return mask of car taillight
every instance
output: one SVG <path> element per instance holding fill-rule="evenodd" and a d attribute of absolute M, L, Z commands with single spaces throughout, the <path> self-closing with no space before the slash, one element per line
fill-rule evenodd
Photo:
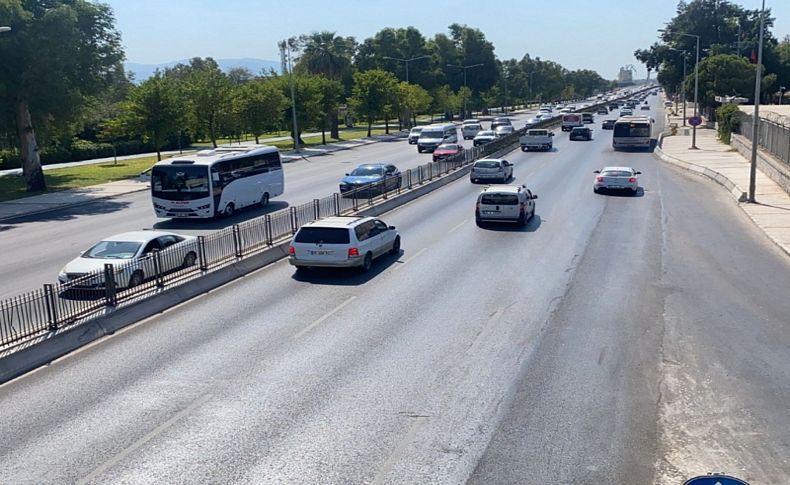
<path fill-rule="evenodd" d="M 476 213 L 479 213 L 480 209 L 480 204 L 478 201 L 476 204 L 476 210 L 475 208 Z"/>
<path fill-rule="evenodd" d="M 596 179 L 597 182 L 601 182 L 605 179 L 601 176 L 597 176 Z"/>
<path fill-rule="evenodd" d="M 296 252 L 294 247 L 293 246 L 289 246 L 288 252 L 290 256 L 295 256 Z"/>
<path fill-rule="evenodd" d="M 637 179 L 635 177 L 631 177 L 630 179 L 629 177 L 629 183 L 635 183 Z"/>
<path fill-rule="evenodd" d="M 348 257 L 357 257 L 359 256 L 359 252 L 358 248 L 349 248 L 348 251 Z"/>

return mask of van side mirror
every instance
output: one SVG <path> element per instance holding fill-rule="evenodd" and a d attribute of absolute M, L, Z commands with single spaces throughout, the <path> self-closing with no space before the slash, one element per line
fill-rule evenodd
<path fill-rule="evenodd" d="M 396 228 L 396 227 L 391 225 L 387 227 L 389 228 L 387 229 L 391 230 L 395 230 Z"/>
<path fill-rule="evenodd" d="M 345 176 L 349 176 L 350 174 L 349 173 L 345 173 Z"/>
<path fill-rule="evenodd" d="M 550 132 L 549 135 L 550 136 L 552 137 L 556 135 L 555 134 L 554 132 Z"/>
<path fill-rule="evenodd" d="M 640 175 L 643 173 L 640 171 L 636 171 L 635 174 Z"/>
<path fill-rule="evenodd" d="M 533 201 L 534 199 L 538 199 L 538 195 L 534 194 L 532 196 Z"/>
<path fill-rule="evenodd" d="M 596 170 L 592 173 L 595 173 L 600 174 L 600 170 Z"/>

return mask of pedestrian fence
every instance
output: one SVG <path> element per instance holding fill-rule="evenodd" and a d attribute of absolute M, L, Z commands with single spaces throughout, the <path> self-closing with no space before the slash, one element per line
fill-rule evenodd
<path fill-rule="evenodd" d="M 773 155 L 790 168 L 790 126 L 771 120 L 761 117 L 759 127 L 759 135 L 758 146 Z M 751 142 L 752 140 L 752 128 L 754 119 L 752 115 L 743 114 L 738 128 L 737 133 L 745 137 Z"/>
<path fill-rule="evenodd" d="M 115 310 L 143 300 L 169 288 L 184 284 L 263 251 L 292 237 L 302 225 L 329 216 L 352 215 L 381 201 L 413 189 L 498 151 L 515 145 L 527 129 L 523 128 L 479 147 L 473 147 L 447 159 L 422 165 L 380 181 L 257 217 L 208 234 L 195 237 L 132 261 L 116 264 L 105 264 L 102 269 L 91 273 L 65 275 L 66 282 L 48 283 L 40 288 L 0 301 L 0 349 L 8 350 L 27 340 L 90 321 Z M 557 118 L 539 123 L 532 128 L 550 127 L 559 123 Z M 592 111 L 600 105 L 594 105 L 582 111 Z"/>

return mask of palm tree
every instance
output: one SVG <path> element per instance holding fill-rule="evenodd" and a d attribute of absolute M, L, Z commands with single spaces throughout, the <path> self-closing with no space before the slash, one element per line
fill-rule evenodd
<path fill-rule="evenodd" d="M 302 47 L 302 51 L 296 65 L 296 70 L 303 70 L 317 75 L 321 75 L 329 79 L 341 82 L 350 79 L 351 69 L 351 61 L 356 48 L 356 42 L 353 37 L 338 37 L 335 32 L 321 31 L 299 37 Z M 337 114 L 333 112 L 331 116 L 331 138 L 339 139 Z"/>

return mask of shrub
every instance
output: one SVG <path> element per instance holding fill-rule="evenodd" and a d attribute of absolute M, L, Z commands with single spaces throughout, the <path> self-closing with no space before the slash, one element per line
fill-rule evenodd
<path fill-rule="evenodd" d="M 724 104 L 716 110 L 716 118 L 718 125 L 718 134 L 721 141 L 727 144 L 730 144 L 731 134 L 738 129 L 741 119 L 741 112 L 737 105 L 733 104 Z"/>

